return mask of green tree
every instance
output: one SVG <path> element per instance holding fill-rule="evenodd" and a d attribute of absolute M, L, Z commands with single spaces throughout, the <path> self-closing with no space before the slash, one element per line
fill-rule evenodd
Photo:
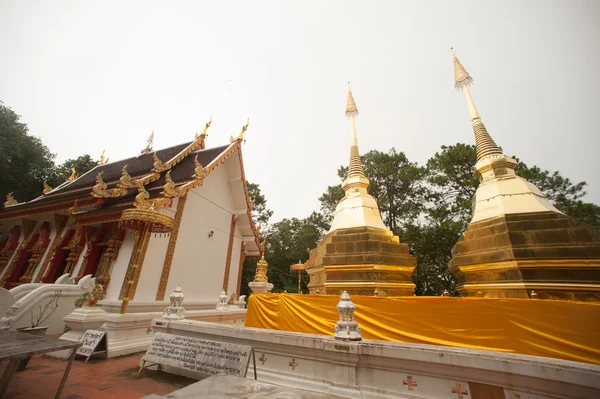
<path fill-rule="evenodd" d="M 249 196 L 253 202 L 252 215 L 254 221 L 263 225 L 263 226 L 267 224 L 269 220 L 273 213 L 273 211 L 267 208 L 267 202 L 259 187 L 259 185 L 254 183 L 246 182 L 247 187 Z"/>
<path fill-rule="evenodd" d="M 345 194 L 340 184 L 335 186 L 328 186 L 325 192 L 318 198 L 321 204 L 320 210 L 323 216 L 327 223 L 331 224 L 335 210 L 337 205 L 345 195 Z"/>
<path fill-rule="evenodd" d="M 426 192 L 423 182 L 426 174 L 426 169 L 410 161 L 403 152 L 398 152 L 393 148 L 387 153 L 374 150 L 363 155 L 363 162 L 365 173 L 370 180 L 369 192 L 377 201 L 383 221 L 393 232 L 397 233 L 401 227 L 415 220 L 424 209 L 423 205 Z"/>
<path fill-rule="evenodd" d="M 365 174 L 370 180 L 368 191 L 376 200 L 384 222 L 392 231 L 397 232 L 405 223 L 410 223 L 418 217 L 422 210 L 427 191 L 423 183 L 426 175 L 426 169 L 410 161 L 403 152 L 398 152 L 393 148 L 387 153 L 374 150 L 361 156 L 361 160 Z M 329 186 L 324 194 L 319 198 L 324 219 L 331 222 L 335 208 L 344 195 L 341 186 Z M 338 170 L 338 177 L 343 180 L 347 174 L 347 167 L 342 166 Z"/>
<path fill-rule="evenodd" d="M 28 126 L 20 121 L 20 116 L 0 101 L 0 163 L 1 167 L 0 178 L 0 199 L 2 204 L 8 193 L 13 192 L 13 196 L 20 202 L 28 201 L 40 195 L 43 188 L 43 181 L 51 177 L 54 165 L 53 161 L 54 156 L 39 138 L 28 135 Z"/>
<path fill-rule="evenodd" d="M 62 164 L 54 168 L 52 175 L 48 180 L 48 184 L 54 188 L 68 180 L 71 175 L 73 169 L 75 170 L 76 176 L 80 176 L 92 169 L 97 165 L 97 161 L 93 160 L 90 155 L 86 154 L 75 159 L 69 159 Z"/>
<path fill-rule="evenodd" d="M 564 178 L 558 171 L 550 172 L 547 170 L 543 170 L 537 166 L 528 167 L 525 163 L 519 161 L 516 170 L 517 174 L 526 179 L 541 190 L 555 207 L 566 214 L 578 220 L 600 229 L 600 207 L 595 204 L 584 202 L 580 199 L 586 195 L 585 188 L 588 184 L 583 181 L 578 183 L 574 183 L 568 178 Z"/>
<path fill-rule="evenodd" d="M 471 217 L 471 205 L 476 190 L 480 182 L 474 175 L 474 166 L 477 160 L 476 146 L 458 143 L 451 146 L 441 146 L 442 151 L 437 153 L 427 161 L 427 181 L 429 185 L 428 199 L 429 203 L 428 216 L 438 221 L 447 220 L 461 221 L 465 228 Z"/>

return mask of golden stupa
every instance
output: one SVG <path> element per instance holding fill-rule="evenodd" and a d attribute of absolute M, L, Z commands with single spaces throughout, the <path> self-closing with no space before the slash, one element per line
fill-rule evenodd
<path fill-rule="evenodd" d="M 600 232 L 596 229 L 562 213 L 552 205 L 539 189 L 515 173 L 516 160 L 503 154 L 487 131 L 476 108 L 468 87 L 473 79 L 454 55 L 455 89 L 464 90 L 476 141 L 477 152 L 476 175 L 481 181 L 475 195 L 472 221 L 453 249 L 449 269 L 458 281 L 458 289 L 462 296 L 556 299 L 600 300 Z"/>
<path fill-rule="evenodd" d="M 384 225 L 375 199 L 367 191 L 370 182 L 364 174 L 358 149 L 355 121 L 358 111 L 352 93 L 349 88 L 346 115 L 351 121 L 351 148 L 348 174 L 342 185 L 345 195 L 337 206 L 330 230 L 310 253 L 309 258 L 305 264 L 310 280 L 308 287 L 311 293 L 332 294 L 340 294 L 345 291 L 352 295 L 373 295 L 376 289 L 383 296 L 413 296 L 415 286 L 412 281 L 412 275 L 417 260 L 408 252 L 408 245 L 403 243 Z"/>

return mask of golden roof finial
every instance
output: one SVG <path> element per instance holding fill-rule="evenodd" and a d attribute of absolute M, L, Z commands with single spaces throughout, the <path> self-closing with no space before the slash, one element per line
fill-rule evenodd
<path fill-rule="evenodd" d="M 9 192 L 6 197 L 6 201 L 4 202 L 4 206 L 6 207 L 18 204 L 18 202 L 13 196 L 13 192 Z"/>
<path fill-rule="evenodd" d="M 148 137 L 147 142 L 147 146 L 142 150 L 141 154 L 145 154 L 153 151 L 153 145 L 155 130 L 154 128 L 150 136 Z"/>
<path fill-rule="evenodd" d="M 454 68 L 454 74 L 455 86 L 454 84 L 456 90 L 461 90 L 465 87 L 467 87 L 471 85 L 473 81 L 472 77 L 468 73 L 457 58 L 455 50 L 451 46 L 451 50 L 453 54 Z"/>
<path fill-rule="evenodd" d="M 240 141 L 244 140 L 244 134 L 248 128 L 249 124 L 249 117 L 247 120 L 247 123 L 243 126 L 241 131 L 237 138 L 235 140 L 231 135 L 230 138 L 230 143 L 232 143 L 235 141 Z"/>
<path fill-rule="evenodd" d="M 74 167 L 72 167 L 71 170 L 71 174 L 68 179 L 68 181 L 72 181 L 76 179 L 76 171 Z"/>
<path fill-rule="evenodd" d="M 97 165 L 101 165 L 104 164 L 105 156 L 105 150 L 103 150 L 100 158 L 98 162 L 97 161 Z"/>
<path fill-rule="evenodd" d="M 42 190 L 43 195 L 45 195 L 52 191 L 53 189 L 52 187 L 48 185 L 46 181 L 43 181 L 43 192 Z"/>

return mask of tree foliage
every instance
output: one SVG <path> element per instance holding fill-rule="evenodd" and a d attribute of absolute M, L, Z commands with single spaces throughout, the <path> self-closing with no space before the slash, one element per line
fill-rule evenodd
<path fill-rule="evenodd" d="M 72 173 L 72 170 L 75 170 L 75 177 L 81 176 L 96 166 L 97 162 L 92 159 L 90 155 L 86 154 L 75 159 L 69 159 L 62 164 L 55 167 L 48 181 L 49 186 L 55 187 L 63 183 L 68 180 Z"/>
<path fill-rule="evenodd" d="M 7 194 L 13 191 L 13 196 L 20 202 L 30 201 L 42 194 L 43 182 L 46 181 L 50 186 L 55 187 L 67 180 L 71 173 L 71 168 L 75 168 L 76 172 L 81 175 L 93 168 L 96 164 L 89 155 L 85 155 L 65 161 L 62 165 L 55 165 L 54 161 L 55 157 L 39 138 L 29 135 L 28 126 L 20 121 L 20 116 L 0 101 L 0 163 L 2 167 L 0 173 L 0 204 L 4 202 Z"/>
<path fill-rule="evenodd" d="M 253 202 L 252 215 L 254 221 L 263 225 L 266 225 L 274 212 L 266 207 L 266 200 L 260 189 L 258 184 L 246 182 L 247 187 L 249 196 Z"/>
<path fill-rule="evenodd" d="M 13 192 L 13 196 L 20 202 L 28 201 L 40 195 L 43 188 L 43 181 L 50 177 L 54 166 L 54 156 L 39 138 L 29 135 L 27 125 L 20 121 L 20 116 L 0 101 L 0 163 L 1 167 L 0 178 L 0 203 L 3 203 L 8 193 Z"/>
<path fill-rule="evenodd" d="M 451 250 L 471 220 L 473 199 L 480 181 L 474 176 L 474 167 L 477 160 L 476 146 L 458 143 L 443 147 L 428 160 L 424 168 L 410 162 L 403 153 L 397 153 L 393 148 L 387 153 L 372 150 L 361 157 L 366 175 L 370 180 L 369 192 L 377 201 L 385 224 L 401 237 L 401 242 L 408 243 L 411 252 L 417 259 L 418 265 L 413 275 L 416 295 L 440 295 L 445 289 L 456 296 L 456 283 L 446 268 L 451 258 Z M 516 173 L 538 187 L 559 210 L 581 221 L 600 228 L 600 207 L 595 204 L 583 202 L 585 182 L 574 183 L 557 172 L 551 172 L 519 162 Z M 325 220 L 330 221 L 337 204 L 344 194 L 340 186 L 330 186 L 320 198 L 322 212 Z M 342 166 L 338 170 L 338 176 L 342 179 L 346 176 L 347 168 Z"/>

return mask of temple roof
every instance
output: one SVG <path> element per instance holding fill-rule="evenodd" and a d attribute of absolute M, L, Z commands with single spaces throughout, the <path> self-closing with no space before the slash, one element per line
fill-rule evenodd
<path fill-rule="evenodd" d="M 28 210 L 56 203 L 71 201 L 71 205 L 77 199 L 96 201 L 91 195 L 92 188 L 96 183 L 96 177 L 101 171 L 103 179 L 109 188 L 115 187 L 121 176 L 123 166 L 127 165 L 127 172 L 134 178 L 147 175 L 153 172 L 153 152 L 106 164 L 98 165 L 74 181 L 64 183 L 48 193 L 30 201 L 8 207 L 0 208 L 0 218 L 10 218 L 10 214 L 16 213 L 20 215 Z M 193 151 L 170 169 L 172 178 L 175 183 L 181 183 L 191 180 L 194 174 L 194 159 L 197 154 L 199 163 L 205 166 L 210 163 L 231 146 L 229 144 L 204 150 L 198 148 Z M 165 162 L 174 157 L 194 142 L 189 142 L 156 151 L 156 157 Z M 137 188 L 129 188 L 127 194 L 118 198 L 107 198 L 103 200 L 103 208 L 132 197 L 138 192 Z M 162 171 L 159 179 L 146 185 L 146 189 L 151 192 L 161 188 L 165 182 L 165 175 L 167 171 Z"/>

